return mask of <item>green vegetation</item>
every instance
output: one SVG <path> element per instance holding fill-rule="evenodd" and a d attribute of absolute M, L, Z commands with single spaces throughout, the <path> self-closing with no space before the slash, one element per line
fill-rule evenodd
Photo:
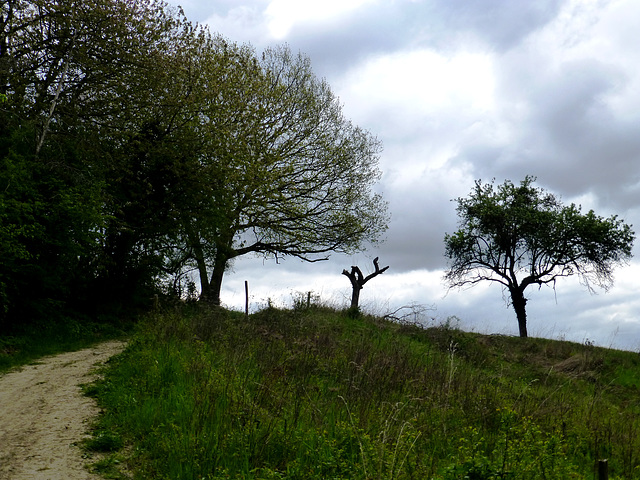
<path fill-rule="evenodd" d="M 636 386 L 640 377 L 640 359 L 637 354 L 566 342 L 464 333 L 447 322 L 430 328 L 387 321 L 364 315 L 351 315 L 302 302 L 292 310 L 266 309 L 245 319 L 242 314 L 193 304 L 153 314 L 141 322 L 126 351 L 112 360 L 102 379 L 87 390 L 98 399 L 105 411 L 97 424 L 95 447 L 112 452 L 96 467 L 118 479 L 117 466 L 124 463 L 139 479 L 426 479 L 552 479 L 593 478 L 595 462 L 608 457 L 611 478 L 640 478 L 640 420 Z"/>
<path fill-rule="evenodd" d="M 445 255 L 451 262 L 444 280 L 452 287 L 464 287 L 486 281 L 498 283 L 509 295 L 510 301 L 516 313 L 521 337 L 527 337 L 527 327 L 525 290 L 531 285 L 555 285 L 559 278 L 577 275 L 590 292 L 594 284 L 606 290 L 613 284 L 613 268 L 630 261 L 635 234 L 628 225 L 614 215 L 607 219 L 597 216 L 592 210 L 585 214 L 581 214 L 581 207 L 574 205 L 564 206 L 556 196 L 532 185 L 535 177 L 527 176 L 517 187 L 509 179 L 494 189 L 494 182 L 483 184 L 478 180 L 468 198 L 457 198 L 460 227 L 453 235 L 445 234 Z"/>
<path fill-rule="evenodd" d="M 314 75 L 308 58 L 279 46 L 258 53 L 250 45 L 239 45 L 190 22 L 183 13 L 160 0 L 4 0 L 0 6 L 0 278 L 0 335 L 12 335 L 27 323 L 123 318 L 149 309 L 156 296 L 185 297 L 196 292 L 189 273 L 198 272 L 201 295 L 218 304 L 221 281 L 230 261 L 240 255 L 293 256 L 311 261 L 326 257 L 330 252 L 353 252 L 378 239 L 387 226 L 387 204 L 373 189 L 381 174 L 377 164 L 382 145 L 376 138 L 344 117 L 340 103 L 327 83 Z"/>
<path fill-rule="evenodd" d="M 78 321 L 71 319 L 56 322 L 42 322 L 27 324 L 18 329 L 14 329 L 13 334 L 0 336 L 0 374 L 14 367 L 26 364 L 44 356 L 81 349 L 109 339 L 122 338 L 130 334 L 133 326 L 133 322 L 121 322 L 117 323 Z"/>

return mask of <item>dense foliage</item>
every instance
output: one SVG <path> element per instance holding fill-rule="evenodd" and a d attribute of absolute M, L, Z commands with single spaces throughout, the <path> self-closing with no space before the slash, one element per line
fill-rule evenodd
<path fill-rule="evenodd" d="M 5 0 L 0 6 L 0 256 L 0 329 L 4 331 L 24 322 L 72 316 L 76 318 L 121 314 L 149 307 L 154 294 L 180 294 L 192 269 L 200 274 L 202 293 L 218 303 L 222 276 L 232 258 L 248 253 L 297 256 L 311 261 L 334 251 L 351 251 L 376 238 L 386 227 L 386 203 L 370 189 L 378 178 L 379 141 L 343 118 L 340 106 L 327 84 L 314 76 L 307 59 L 284 48 L 269 49 L 259 56 L 251 47 L 234 44 L 188 21 L 182 13 L 157 0 Z"/>
<path fill-rule="evenodd" d="M 100 382 L 88 388 L 106 410 L 87 448 L 111 453 L 95 467 L 117 479 L 117 466 L 126 466 L 135 478 L 154 479 L 447 479 L 592 479 L 598 460 L 608 458 L 610 478 L 637 478 L 640 473 L 640 424 L 636 392 L 640 381 L 640 360 L 637 353 L 609 350 L 588 344 L 471 334 L 456 330 L 455 318 L 427 328 L 368 317 L 353 319 L 343 313 L 302 302 L 291 312 L 268 308 L 245 319 L 240 313 L 198 308 L 155 313 L 142 323 L 125 352 L 111 361 Z"/>
<path fill-rule="evenodd" d="M 462 287 L 488 281 L 500 284 L 508 293 L 517 316 L 521 338 L 527 335 L 525 290 L 531 285 L 555 285 L 557 279 L 577 274 L 590 290 L 592 284 L 607 289 L 613 282 L 613 268 L 631 258 L 631 251 L 635 237 L 631 227 L 615 216 L 603 218 L 590 211 L 585 214 L 574 204 L 565 206 L 552 194 L 533 186 L 534 178 L 528 177 L 517 186 L 508 180 L 496 187 L 491 183 L 484 184 L 477 182 L 469 197 L 457 199 L 460 224 L 459 231 L 445 235 L 446 255 L 450 260 L 450 267 L 444 278 L 452 287 Z"/>

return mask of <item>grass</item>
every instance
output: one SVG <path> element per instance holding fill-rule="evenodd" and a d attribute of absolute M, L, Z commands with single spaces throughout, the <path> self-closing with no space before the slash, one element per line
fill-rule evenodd
<path fill-rule="evenodd" d="M 195 306 L 153 314 L 140 324 L 127 349 L 110 363 L 102 379 L 90 389 L 105 410 L 95 429 L 108 451 L 115 451 L 102 463 L 124 463 L 136 479 L 550 479 L 593 478 L 597 460 L 608 458 L 610 478 L 640 478 L 640 424 L 637 386 L 640 378 L 640 359 L 637 354 L 566 342 L 464 333 L 448 324 L 433 329 L 345 313 L 322 307 L 301 305 L 292 310 L 266 309 L 245 320 L 243 314 Z"/>
<path fill-rule="evenodd" d="M 116 324 L 112 322 L 82 322 L 71 319 L 61 319 L 55 322 L 39 324 L 32 324 L 15 328 L 9 333 L 0 333 L 0 374 L 18 366 L 28 364 L 44 356 L 81 349 L 109 339 L 122 338 L 131 331 L 131 324 Z"/>

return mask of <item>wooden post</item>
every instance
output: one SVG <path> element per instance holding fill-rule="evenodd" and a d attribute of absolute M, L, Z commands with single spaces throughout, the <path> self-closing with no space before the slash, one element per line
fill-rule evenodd
<path fill-rule="evenodd" d="M 248 319 L 249 313 L 249 298 L 248 281 L 245 280 L 245 319 L 249 320 Z"/>
<path fill-rule="evenodd" d="M 309 309 L 310 307 L 310 301 L 311 295 L 311 291 L 308 291 L 307 294 L 307 301 L 306 308 Z"/>
<path fill-rule="evenodd" d="M 599 460 L 598 465 L 598 480 L 608 480 L 608 459 L 603 459 L 605 460 Z"/>

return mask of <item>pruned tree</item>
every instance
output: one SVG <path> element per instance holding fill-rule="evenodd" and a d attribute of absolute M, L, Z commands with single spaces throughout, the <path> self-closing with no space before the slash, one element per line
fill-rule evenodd
<path fill-rule="evenodd" d="M 358 308 L 360 292 L 368 281 L 380 274 L 384 273 L 389 267 L 389 266 L 380 269 L 378 262 L 378 256 L 373 261 L 375 271 L 365 277 L 358 266 L 352 266 L 351 271 L 343 270 L 342 274 L 348 277 L 352 286 L 351 308 Z"/>
<path fill-rule="evenodd" d="M 634 237 L 631 227 L 615 216 L 608 218 L 599 217 L 593 211 L 583 214 L 580 207 L 575 205 L 563 206 L 556 196 L 533 186 L 534 177 L 528 176 L 517 186 L 508 180 L 495 188 L 494 183 L 483 184 L 478 180 L 468 198 L 457 198 L 457 212 L 460 219 L 459 229 L 455 233 L 445 235 L 446 256 L 451 262 L 444 279 L 452 287 L 464 287 L 487 281 L 498 283 L 508 291 L 511 303 L 516 313 L 521 337 L 527 337 L 526 298 L 524 292 L 531 285 L 555 285 L 557 278 L 578 275 L 590 292 L 595 285 L 606 290 L 613 284 L 613 268 L 630 260 Z"/>

